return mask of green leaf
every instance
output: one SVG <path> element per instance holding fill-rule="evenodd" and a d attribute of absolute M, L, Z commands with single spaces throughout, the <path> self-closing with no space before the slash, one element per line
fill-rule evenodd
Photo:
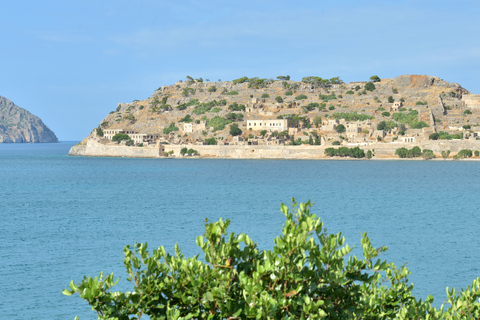
<path fill-rule="evenodd" d="M 213 301 L 214 299 L 214 297 L 212 293 L 210 292 L 206 292 L 206 296 L 205 294 L 207 300 L 209 301 Z"/>
<path fill-rule="evenodd" d="M 74 293 L 69 291 L 70 290 L 64 289 L 63 289 L 62 293 L 67 296 L 70 296 Z"/>

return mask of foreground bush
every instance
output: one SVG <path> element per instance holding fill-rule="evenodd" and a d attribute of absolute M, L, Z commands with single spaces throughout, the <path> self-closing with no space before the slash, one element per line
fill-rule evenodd
<path fill-rule="evenodd" d="M 447 291 L 449 309 L 444 303 L 439 310 L 430 306 L 434 299 L 430 295 L 424 303 L 411 295 L 413 285 L 408 282 L 409 270 L 378 259 L 379 255 L 386 251 L 386 247 L 374 248 L 365 232 L 361 239 L 363 259 L 350 254 L 353 249 L 347 245 L 341 234 L 328 234 L 317 216 L 310 212 L 311 202 L 298 204 L 294 202 L 292 211 L 282 204 L 280 208 L 286 219 L 281 235 L 275 238 L 273 250 L 259 250 L 254 242 L 245 234 L 226 234 L 230 220 L 207 223 L 204 236 L 198 236 L 196 242 L 205 255 L 201 262 L 197 256 L 185 258 L 176 245 L 174 255 L 167 254 L 163 246 L 149 254 L 146 244 L 136 244 L 132 249 L 128 245 L 124 250 L 125 256 L 124 263 L 134 288 L 133 292 L 113 292 L 109 290 L 116 284 L 111 273 L 106 277 L 85 277 L 80 284 L 70 283 L 70 288 L 63 291 L 66 296 L 77 293 L 90 304 L 97 313 L 99 319 L 139 319 L 146 314 L 151 319 L 371 319 L 472 319 L 480 317 L 479 288 L 479 279 L 475 280 L 470 288 L 457 294 L 454 289 Z"/>

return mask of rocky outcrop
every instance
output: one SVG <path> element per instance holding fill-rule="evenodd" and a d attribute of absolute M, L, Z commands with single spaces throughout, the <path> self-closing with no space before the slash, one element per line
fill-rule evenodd
<path fill-rule="evenodd" d="M 17 106 L 11 101 L 0 95 L 0 143 L 54 143 L 58 142 L 58 139 L 52 130 L 51 130 L 43 123 L 41 119 L 24 109 Z"/>

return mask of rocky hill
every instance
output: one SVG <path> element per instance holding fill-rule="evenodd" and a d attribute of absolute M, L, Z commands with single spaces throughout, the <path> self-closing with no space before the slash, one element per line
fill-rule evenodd
<path fill-rule="evenodd" d="M 41 119 L 24 109 L 17 106 L 11 101 L 0 95 L 0 143 L 48 143 L 59 142 L 53 131 L 52 131 L 43 123 Z"/>
<path fill-rule="evenodd" d="M 472 94 L 458 84 L 445 81 L 436 77 L 421 75 L 405 75 L 390 79 L 382 79 L 345 83 L 340 78 L 324 79 L 317 77 L 307 77 L 299 81 L 292 81 L 287 77 L 282 77 L 278 80 L 243 77 L 232 81 L 210 82 L 188 77 L 186 81 L 180 81 L 173 85 L 160 87 L 147 99 L 130 103 L 121 103 L 104 119 L 89 137 L 108 143 L 116 133 L 128 133 L 137 145 L 160 143 L 167 144 L 240 144 L 244 143 L 255 144 L 315 144 L 330 145 L 350 143 L 388 142 L 399 141 L 408 137 L 416 141 L 426 140 L 432 133 L 445 132 L 453 136 L 461 133 L 464 138 L 475 132 L 480 121 L 480 96 Z M 267 122 L 275 119 L 288 119 L 288 124 L 281 131 L 265 127 Z M 253 123 L 261 120 L 265 123 Z"/>

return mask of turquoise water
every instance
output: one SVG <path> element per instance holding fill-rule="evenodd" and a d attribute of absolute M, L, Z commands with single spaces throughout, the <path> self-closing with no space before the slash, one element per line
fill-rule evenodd
<path fill-rule="evenodd" d="M 480 275 L 479 224 L 480 162 L 374 161 L 213 160 L 185 160 L 70 157 L 66 155 L 72 143 L 65 142 L 57 144 L 0 144 L 0 250 L 1 268 L 0 313 L 4 319 L 72 319 L 77 314 L 82 319 L 96 319 L 95 314 L 78 296 L 66 298 L 61 292 L 71 280 L 80 281 L 83 275 L 97 275 L 101 270 L 126 278 L 123 265 L 123 246 L 148 241 L 150 248 L 165 245 L 171 252 L 176 241 L 186 256 L 198 253 L 194 237 L 203 233 L 204 219 L 228 218 L 232 221 L 230 231 L 247 233 L 265 249 L 272 247 L 274 237 L 280 233 L 283 217 L 279 210 L 281 201 L 289 205 L 291 196 L 300 201 L 313 200 L 316 204 L 313 211 L 321 217 L 330 233 L 342 231 L 348 243 L 358 245 L 362 232 L 367 231 L 375 246 L 387 245 L 389 249 L 384 257 L 400 266 L 405 262 L 412 272 L 410 279 L 415 285 L 414 294 L 422 298 L 433 293 L 437 305 L 444 300 L 446 286 L 464 288 Z"/>

